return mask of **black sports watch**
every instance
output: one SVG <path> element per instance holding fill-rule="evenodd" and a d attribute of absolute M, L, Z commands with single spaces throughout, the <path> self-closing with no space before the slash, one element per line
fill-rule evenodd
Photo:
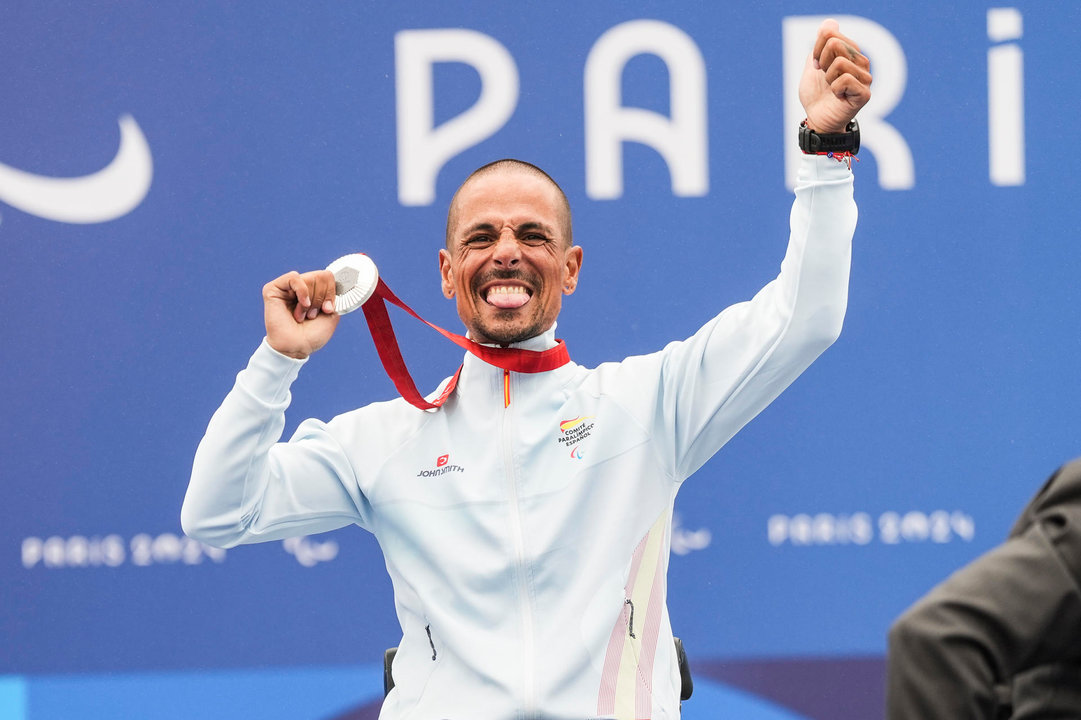
<path fill-rule="evenodd" d="M 858 154 L 860 146 L 860 134 L 858 122 L 854 119 L 846 127 L 844 133 L 818 133 L 808 128 L 805 120 L 800 124 L 799 133 L 799 147 L 806 154 L 844 153 Z"/>

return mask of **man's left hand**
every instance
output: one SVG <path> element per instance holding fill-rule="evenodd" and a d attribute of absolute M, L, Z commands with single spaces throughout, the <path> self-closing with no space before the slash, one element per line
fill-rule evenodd
<path fill-rule="evenodd" d="M 799 98 L 806 112 L 808 127 L 818 133 L 843 133 L 850 122 L 871 97 L 870 86 L 872 81 L 869 59 L 861 53 L 856 43 L 841 33 L 837 22 L 829 18 L 820 25 L 813 51 L 808 57 L 799 86 Z"/>

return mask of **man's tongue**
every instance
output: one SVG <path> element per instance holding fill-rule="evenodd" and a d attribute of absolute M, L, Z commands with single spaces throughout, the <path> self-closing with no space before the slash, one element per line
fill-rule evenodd
<path fill-rule="evenodd" d="M 515 287 L 498 286 L 489 290 L 486 299 L 489 304 L 504 309 L 513 309 L 521 307 L 528 302 L 530 296 L 523 287 Z"/>

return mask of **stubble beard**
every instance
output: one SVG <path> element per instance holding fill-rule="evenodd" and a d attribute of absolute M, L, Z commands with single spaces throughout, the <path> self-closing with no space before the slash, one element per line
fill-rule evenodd
<path fill-rule="evenodd" d="M 528 275 L 520 270 L 495 270 L 474 279 L 472 290 L 475 310 L 472 323 L 468 325 L 474 335 L 482 336 L 483 340 L 478 341 L 498 344 L 504 346 L 533 338 L 547 330 L 542 317 L 523 318 L 519 315 L 521 308 L 503 309 L 488 305 L 487 301 L 480 295 L 478 287 L 494 279 L 511 280 L 519 280 L 535 289 L 527 306 L 532 311 L 530 304 L 539 299 L 543 284 L 536 276 Z M 479 309 L 487 306 L 495 312 L 487 321 Z M 515 326 L 524 321 L 530 324 L 520 328 Z"/>
<path fill-rule="evenodd" d="M 500 345 L 507 345 L 524 341 L 542 334 L 547 328 L 541 327 L 542 323 L 540 319 L 534 319 L 532 323 L 523 328 L 514 327 L 516 318 L 514 310 L 499 309 L 495 315 L 495 319 L 491 322 L 486 321 L 480 317 L 479 313 L 474 317 L 471 327 L 475 328 L 474 333 L 483 337 L 482 342 L 494 343 Z"/>

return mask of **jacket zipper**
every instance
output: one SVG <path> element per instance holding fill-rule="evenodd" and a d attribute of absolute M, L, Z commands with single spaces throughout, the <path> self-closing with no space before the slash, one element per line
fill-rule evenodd
<path fill-rule="evenodd" d="M 432 635 L 430 622 L 425 628 L 430 645 L 432 650 L 432 661 L 435 661 L 437 658 L 437 653 Z"/>
<path fill-rule="evenodd" d="M 503 459 L 511 506 L 510 513 L 512 537 L 515 551 L 520 613 L 523 641 L 523 685 L 525 705 L 525 719 L 534 717 L 535 698 L 534 677 L 534 621 L 531 606 L 527 579 L 524 540 L 514 467 L 513 448 L 513 420 L 510 409 L 510 373 L 504 370 L 504 400 L 505 406 L 502 425 Z"/>

